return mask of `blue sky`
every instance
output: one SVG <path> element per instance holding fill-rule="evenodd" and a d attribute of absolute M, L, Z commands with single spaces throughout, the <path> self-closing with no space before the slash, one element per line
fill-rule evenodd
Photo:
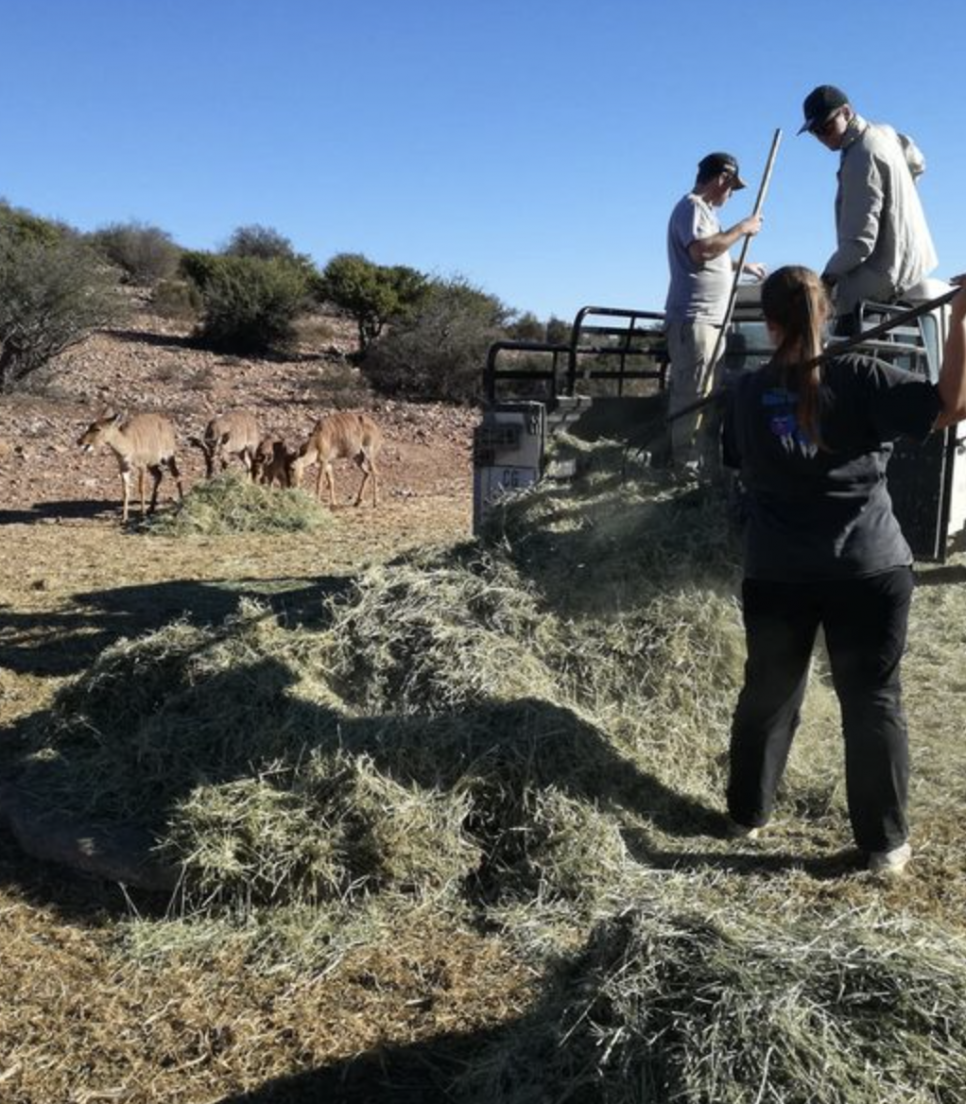
<path fill-rule="evenodd" d="M 669 210 L 692 183 L 697 159 L 714 148 L 733 151 L 752 187 L 725 206 L 726 226 L 750 211 L 776 127 L 784 133 L 764 210 L 765 227 L 748 256 L 771 267 L 794 261 L 820 268 L 832 248 L 836 157 L 808 136 L 796 137 L 803 96 L 819 82 L 843 86 L 860 113 L 912 134 L 927 157 L 921 192 L 941 260 L 938 276 L 966 270 L 966 220 L 962 214 L 966 161 L 961 70 L 966 44 L 966 5 L 959 0 L 814 0 L 809 3 L 622 0 L 186 0 L 0 0 L 4 56 L 0 71 L 0 197 L 85 230 L 128 219 L 159 226 L 186 248 L 219 248 L 238 226 L 256 223 L 276 228 L 321 266 L 338 251 L 362 252 L 379 264 L 405 264 L 438 276 L 461 275 L 518 310 L 568 319 L 584 304 L 660 309 L 666 286 L 665 231 Z"/>

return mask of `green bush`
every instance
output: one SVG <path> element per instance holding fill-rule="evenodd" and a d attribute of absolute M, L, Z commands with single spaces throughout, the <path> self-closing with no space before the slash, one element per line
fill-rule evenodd
<path fill-rule="evenodd" d="M 53 245 L 78 236 L 76 231 L 64 223 L 40 217 L 27 210 L 13 207 L 4 200 L 0 200 L 0 239 L 9 243 L 33 243 L 47 245 Z"/>
<path fill-rule="evenodd" d="M 295 339 L 294 321 L 306 305 L 308 286 L 306 274 L 300 267 L 279 259 L 262 260 L 251 257 L 217 257 L 209 259 L 212 263 L 201 288 L 204 304 L 204 319 L 198 336 L 204 345 L 214 349 L 238 355 L 262 354 L 272 351 L 284 351 Z"/>
<path fill-rule="evenodd" d="M 546 325 L 545 339 L 548 343 L 559 344 L 569 344 L 571 339 L 572 324 L 554 316 L 551 316 Z"/>
<path fill-rule="evenodd" d="M 172 276 L 177 269 L 180 251 L 168 233 L 156 227 L 136 222 L 110 224 L 97 230 L 90 237 L 92 244 L 109 262 L 119 268 L 124 275 L 125 282 L 140 286 L 151 287 Z"/>
<path fill-rule="evenodd" d="M 510 311 L 497 298 L 475 288 L 461 277 L 432 283 L 419 306 L 407 317 L 396 322 L 389 331 L 369 348 L 362 362 L 363 370 L 373 386 L 382 392 L 416 400 L 474 401 L 480 397 L 482 372 L 490 344 L 506 336 L 505 326 Z"/>
<path fill-rule="evenodd" d="M 188 250 L 181 254 L 177 272 L 178 277 L 190 281 L 202 294 L 219 265 L 221 259 L 219 255 L 208 251 Z"/>

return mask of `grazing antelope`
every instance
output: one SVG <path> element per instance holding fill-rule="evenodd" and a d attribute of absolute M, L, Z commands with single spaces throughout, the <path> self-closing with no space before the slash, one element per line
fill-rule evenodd
<path fill-rule="evenodd" d="M 123 492 L 122 522 L 128 522 L 131 471 L 138 470 L 138 486 L 142 518 L 156 509 L 159 485 L 162 478 L 162 465 L 167 466 L 176 482 L 180 499 L 184 497 L 182 482 L 176 459 L 175 429 L 171 421 L 164 416 L 146 413 L 133 415 L 125 421 L 120 414 L 108 415 L 95 420 L 76 443 L 87 452 L 93 452 L 98 446 L 105 445 L 113 451 L 118 461 Z M 149 509 L 145 510 L 145 470 L 150 472 L 154 480 Z"/>
<path fill-rule="evenodd" d="M 356 507 L 361 504 L 366 483 L 371 479 L 373 487 L 373 507 L 378 503 L 378 476 L 375 461 L 382 444 L 382 433 L 371 417 L 362 413 L 336 413 L 320 420 L 315 426 L 310 437 L 300 448 L 297 456 L 292 462 L 292 484 L 296 487 L 300 486 L 305 469 L 314 462 L 319 464 L 315 495 L 321 500 L 323 475 L 328 485 L 331 507 L 335 506 L 335 494 L 332 467 L 333 460 L 344 458 L 353 459 L 363 472 L 363 479 L 355 503 Z"/>
<path fill-rule="evenodd" d="M 259 443 L 253 458 L 252 469 L 253 480 L 261 484 L 270 486 L 277 481 L 278 487 L 287 488 L 292 485 L 292 462 L 295 458 L 295 453 L 291 452 L 281 438 L 268 436 Z"/>
<path fill-rule="evenodd" d="M 252 414 L 242 411 L 234 411 L 211 420 L 206 427 L 203 438 L 191 436 L 188 443 L 204 452 L 207 479 L 213 477 L 216 461 L 220 463 L 220 470 L 226 470 L 229 456 L 236 455 L 241 459 L 248 474 L 252 476 L 252 463 L 261 435 L 257 421 Z"/>

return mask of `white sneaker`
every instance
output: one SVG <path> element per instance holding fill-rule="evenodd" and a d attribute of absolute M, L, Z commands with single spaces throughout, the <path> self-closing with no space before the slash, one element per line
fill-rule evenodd
<path fill-rule="evenodd" d="M 753 841 L 758 839 L 763 830 L 763 826 L 759 827 L 743 825 L 729 818 L 727 826 L 727 835 L 729 839 L 744 839 Z"/>
<path fill-rule="evenodd" d="M 902 873 L 912 856 L 912 849 L 908 842 L 890 850 L 869 853 L 868 868 L 871 873 L 887 876 L 894 876 Z"/>

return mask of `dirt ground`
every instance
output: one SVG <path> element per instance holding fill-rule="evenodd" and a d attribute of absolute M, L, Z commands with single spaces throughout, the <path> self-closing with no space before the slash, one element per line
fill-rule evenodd
<path fill-rule="evenodd" d="M 155 628 L 177 615 L 199 580 L 227 588 L 351 574 L 367 562 L 386 560 L 404 550 L 450 544 L 469 535 L 471 524 L 471 429 L 476 416 L 470 410 L 382 401 L 370 397 L 343 356 L 352 346 L 352 329 L 331 319 L 320 323 L 292 361 L 246 360 L 193 349 L 176 326 L 138 314 L 120 331 L 97 334 L 62 356 L 41 392 L 0 398 L 3 427 L 0 448 L 0 771 L 20 719 L 45 707 L 58 686 L 81 671 L 111 640 Z M 26 857 L 0 827 L 0 1100 L 7 1104 L 240 1100 L 243 1092 L 263 1100 L 350 1099 L 324 1089 L 337 1074 L 344 1086 L 347 1057 L 387 1046 L 417 1048 L 421 1040 L 478 1031 L 519 1013 L 532 980 L 489 938 L 466 930 L 439 931 L 438 917 L 388 935 L 396 951 L 349 955 L 331 975 L 286 985 L 255 975 L 227 951 L 214 956 L 206 979 L 180 969 L 148 974 L 126 967 L 112 951 L 114 924 L 134 907 L 119 888 Z M 181 439 L 200 432 L 211 416 L 235 407 L 249 409 L 293 445 L 306 437 L 315 419 L 336 408 L 368 410 L 384 430 L 379 506 L 350 507 L 361 477 L 350 463 L 336 464 L 337 525 L 317 536 L 173 539 L 147 536 L 120 525 L 120 482 L 113 454 L 82 455 L 75 440 L 103 410 L 160 410 L 174 417 Z M 204 476 L 200 452 L 186 447 L 181 460 L 187 486 Z M 162 505 L 173 487 L 162 483 Z"/>

